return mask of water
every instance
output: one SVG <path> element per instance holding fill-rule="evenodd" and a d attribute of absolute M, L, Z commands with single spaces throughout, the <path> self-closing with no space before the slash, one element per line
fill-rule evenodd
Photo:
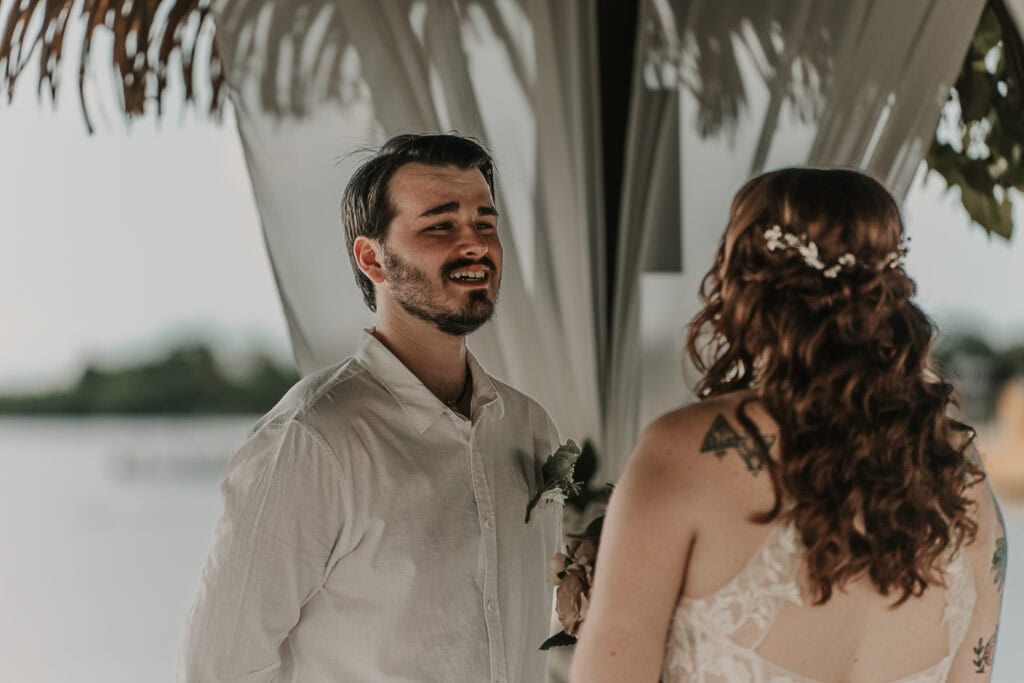
<path fill-rule="evenodd" d="M 220 509 L 219 478 L 225 462 L 255 418 L 85 419 L 0 419 L 0 681 L 14 683 L 129 683 L 173 681 L 185 615 L 192 602 Z M 1024 506 L 1003 505 L 1009 530 L 1010 559 L 994 682 L 1015 683 L 1024 677 Z"/>
<path fill-rule="evenodd" d="M 0 419 L 0 633 L 0 681 L 16 683 L 129 683 L 173 681 L 185 615 L 192 602 L 220 508 L 219 476 L 227 459 L 254 420 L 250 418 L 114 419 Z"/>

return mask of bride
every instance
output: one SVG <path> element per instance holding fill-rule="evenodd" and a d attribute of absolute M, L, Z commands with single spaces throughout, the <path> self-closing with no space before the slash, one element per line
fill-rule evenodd
<path fill-rule="evenodd" d="M 736 195 L 715 261 L 701 288 L 705 306 L 690 326 L 688 350 L 703 375 L 697 389 L 702 401 L 662 416 L 644 431 L 613 494 L 604 526 L 591 601 L 574 657 L 572 681 L 750 683 L 989 681 L 994 653 L 1006 556 L 1005 531 L 973 446 L 974 430 L 949 417 L 952 389 L 928 364 L 934 328 L 911 299 L 915 287 L 902 268 L 903 232 L 897 204 L 879 183 L 854 171 L 795 168 L 751 179 Z"/>

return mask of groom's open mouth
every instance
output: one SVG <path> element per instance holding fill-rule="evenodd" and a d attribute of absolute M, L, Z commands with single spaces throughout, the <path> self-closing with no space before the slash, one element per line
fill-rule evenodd
<path fill-rule="evenodd" d="M 486 266 L 480 265 L 474 265 L 472 266 L 460 268 L 455 270 L 448 275 L 448 280 L 463 286 L 474 287 L 485 285 L 489 283 L 491 276 L 490 271 Z"/>

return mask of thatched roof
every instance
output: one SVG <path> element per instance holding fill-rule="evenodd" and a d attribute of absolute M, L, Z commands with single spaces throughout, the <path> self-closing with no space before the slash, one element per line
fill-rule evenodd
<path fill-rule="evenodd" d="M 37 93 L 56 98 L 70 28 L 77 41 L 78 90 L 87 129 L 93 129 L 85 94 L 95 36 L 109 31 L 113 72 L 120 89 L 120 108 L 129 118 L 151 111 L 161 114 L 170 70 L 180 73 L 185 103 L 201 106 L 214 116 L 220 113 L 226 92 L 222 54 L 241 64 L 258 63 L 261 107 L 274 114 L 303 115 L 314 96 L 341 97 L 339 67 L 344 46 L 349 43 L 336 3 L 319 0 L 229 0 L 217 19 L 229 27 L 215 42 L 211 0 L 0 0 L 0 93 L 12 99 L 17 81 L 33 60 L 38 64 Z M 926 161 L 961 193 L 964 206 L 975 220 L 990 231 L 1008 237 L 1012 231 L 1011 200 L 1004 192 L 1012 187 L 1024 191 L 1024 160 L 1017 151 L 1024 136 L 1024 46 L 1018 26 L 1003 0 L 990 0 L 953 92 L 961 104 L 960 137 L 966 141 L 981 136 L 993 154 L 985 158 L 969 158 L 966 151 L 935 141 Z M 734 117 L 744 95 L 733 64 L 704 59 L 698 66 L 704 73 L 703 86 L 694 86 L 701 107 L 699 124 L 710 134 Z M 325 93 L 313 93 L 313 84 L 294 56 L 312 46 L 317 68 L 327 70 Z M 813 41 L 804 41 L 802 57 L 813 66 L 819 58 Z M 996 70 L 986 67 L 985 57 L 998 44 L 1001 48 Z M 256 25 L 265 26 L 273 38 L 260 45 L 254 37 Z M 283 91 L 277 78 L 282 66 L 292 71 Z M 750 12 L 773 12 L 771 4 L 752 3 Z M 736 26 L 706 26 L 726 36 Z M 494 12 L 492 3 L 482 3 L 483 11 Z M 505 23 L 496 15 L 492 25 L 502 27 Z M 470 0 L 454 0 L 462 9 Z M 770 35 L 760 42 L 770 47 Z M 769 28 L 770 21 L 754 22 Z"/>
<path fill-rule="evenodd" d="M 121 91 L 120 109 L 129 116 L 140 115 L 150 107 L 161 113 L 169 72 L 173 69 L 180 73 L 186 103 L 197 103 L 197 84 L 207 82 L 211 94 L 206 105 L 211 113 L 219 112 L 224 100 L 224 68 L 219 51 L 243 62 L 258 52 L 252 29 L 257 23 L 269 24 L 268 34 L 277 37 L 260 47 L 265 80 L 261 99 L 268 110 L 302 110 L 300 102 L 282 102 L 280 93 L 274 93 L 273 75 L 286 48 L 297 48 L 313 33 L 320 44 L 313 50 L 322 57 L 327 55 L 326 43 L 334 41 L 333 59 L 339 60 L 341 47 L 349 41 L 333 3 L 322 0 L 233 0 L 224 4 L 217 19 L 232 26 L 215 42 L 210 0 L 0 0 L 0 93 L 12 97 L 19 77 L 33 61 L 38 65 L 37 92 L 54 97 L 58 89 L 62 65 L 67 61 L 65 40 L 70 26 L 80 22 L 80 43 L 77 47 L 78 89 L 87 125 L 92 129 L 86 104 L 85 91 L 95 36 L 109 31 L 112 49 L 109 59 Z M 717 99 L 701 95 L 702 87 L 695 88 L 706 124 L 712 129 L 730 121 L 729 112 L 742 106 L 743 86 L 736 81 L 738 67 L 713 63 L 711 51 L 697 50 L 707 56 L 700 65 L 708 84 L 702 89 L 717 92 Z M 1024 74 L 1019 36 L 1002 0 L 989 0 L 989 4 L 1005 34 L 1013 34 L 1006 54 L 1011 70 Z M 723 25 L 708 26 L 694 39 L 699 42 L 736 33 L 743 17 L 734 16 Z M 769 29 L 773 8 L 754 3 L 746 13 L 754 26 Z M 822 46 L 811 40 L 802 41 L 799 55 L 812 69 L 828 55 L 816 54 Z M 303 75 L 295 72 L 288 99 L 303 99 Z M 761 49 L 772 56 L 770 36 L 761 36 Z M 493 26 L 504 27 L 504 22 L 494 16 Z M 454 0 L 457 6 L 468 5 L 467 0 Z M 218 45 L 226 36 L 231 42 Z"/>
<path fill-rule="evenodd" d="M 78 88 L 87 127 L 93 130 L 85 97 L 86 80 L 94 38 L 100 30 L 110 31 L 113 39 L 111 59 L 121 90 L 121 109 L 129 116 L 141 115 L 149 107 L 161 111 L 169 70 L 175 63 L 180 70 L 186 102 L 194 103 L 196 99 L 195 85 L 200 73 L 197 54 L 204 52 L 210 56 L 207 67 L 201 71 L 211 84 L 210 112 L 219 112 L 223 101 L 223 68 L 213 40 L 213 23 L 208 0 L 22 0 L 0 3 L 0 91 L 12 98 L 19 77 L 34 58 L 39 70 L 36 86 L 41 97 L 44 93 L 55 99 L 60 83 L 60 69 L 66 58 L 66 37 L 72 21 L 82 21 L 85 29 L 78 51 Z"/>
<path fill-rule="evenodd" d="M 272 114 L 301 116 L 309 111 L 313 98 L 344 99 L 340 71 L 346 46 L 351 45 L 337 3 L 320 0 L 231 0 L 218 9 L 217 22 L 230 27 L 215 38 L 210 0 L 0 0 L 0 94 L 12 99 L 19 77 L 33 61 L 39 65 L 37 92 L 54 97 L 58 89 L 62 64 L 67 61 L 65 40 L 70 28 L 80 21 L 83 29 L 77 59 L 79 96 L 88 129 L 93 130 L 85 94 L 95 36 L 109 31 L 112 47 L 110 61 L 121 92 L 120 108 L 129 118 L 153 110 L 161 114 L 170 70 L 179 72 L 184 85 L 184 103 L 202 105 L 212 114 L 220 113 L 225 95 L 225 69 L 220 55 L 226 55 L 248 68 L 257 62 L 261 107 Z M 508 27 L 493 4 L 484 2 L 480 8 L 489 16 L 501 39 L 511 42 Z M 315 92 L 309 75 L 314 71 L 328 73 L 322 92 Z M 298 53 L 315 55 L 314 70 L 295 57 Z M 526 71 L 521 55 L 513 55 L 513 66 L 521 76 Z M 280 88 L 280 67 L 290 70 L 287 88 Z M 466 11 L 472 0 L 453 0 L 459 11 Z M 405 0 L 411 9 L 415 0 Z"/>

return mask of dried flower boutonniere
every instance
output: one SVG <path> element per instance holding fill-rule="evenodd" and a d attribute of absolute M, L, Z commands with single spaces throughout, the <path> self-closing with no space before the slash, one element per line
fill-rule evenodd
<path fill-rule="evenodd" d="M 600 516 L 590 523 L 583 535 L 570 535 L 573 540 L 566 548 L 566 552 L 556 554 L 549 562 L 548 582 L 556 587 L 556 613 L 563 629 L 543 643 L 539 649 L 546 650 L 553 647 L 574 645 L 580 628 L 587 615 L 594 576 L 594 572 L 604 517 Z"/>
<path fill-rule="evenodd" d="M 574 470 L 576 462 L 581 453 L 579 446 L 570 438 L 566 443 L 562 444 L 547 460 L 542 467 L 543 484 L 541 488 L 529 503 L 526 511 L 525 522 L 529 523 L 532 511 L 539 503 L 552 501 L 564 505 L 566 498 L 579 493 L 579 484 L 574 481 Z"/>

